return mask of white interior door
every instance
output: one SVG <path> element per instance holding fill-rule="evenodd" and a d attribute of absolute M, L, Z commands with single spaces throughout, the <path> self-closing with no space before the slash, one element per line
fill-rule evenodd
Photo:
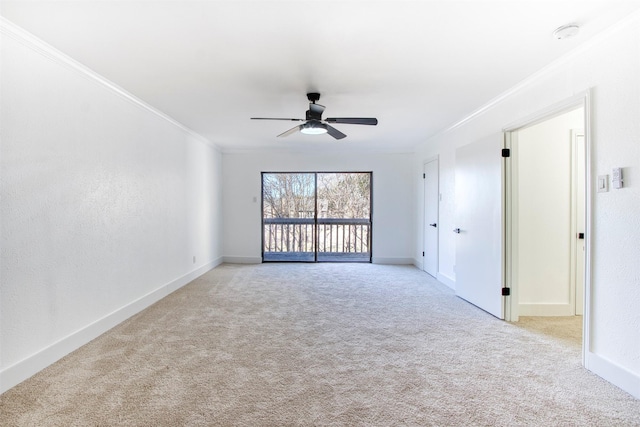
<path fill-rule="evenodd" d="M 424 245 L 423 270 L 435 278 L 438 271 L 438 231 L 439 180 L 439 169 L 438 160 L 435 159 L 424 164 Z"/>
<path fill-rule="evenodd" d="M 504 320 L 504 299 L 502 295 L 503 281 L 503 210 L 502 193 L 503 179 L 501 150 L 502 146 L 502 136 L 495 136 L 458 148 L 456 152 L 455 184 L 456 188 L 456 228 L 452 231 L 458 233 L 456 244 L 456 292 L 460 297 L 499 318 Z"/>
<path fill-rule="evenodd" d="M 572 284 L 575 288 L 575 315 L 583 315 L 584 311 L 584 295 L 585 279 L 584 275 L 585 269 L 585 244 L 584 235 L 585 231 L 586 181 L 586 163 L 585 138 L 583 132 L 572 132 L 573 154 L 574 167 L 573 170 L 573 180 L 572 191 L 574 192 L 573 201 L 573 221 L 575 225 L 573 238 L 574 244 L 573 250 L 575 259 L 573 259 L 574 279 Z"/>

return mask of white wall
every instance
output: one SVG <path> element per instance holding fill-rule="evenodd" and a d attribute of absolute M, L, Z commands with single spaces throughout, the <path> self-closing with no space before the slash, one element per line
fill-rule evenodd
<path fill-rule="evenodd" d="M 196 135 L 152 109 L 7 22 L 2 22 L 1 178 L 0 392 L 4 391 L 123 320 L 221 262 L 221 154 Z"/>
<path fill-rule="evenodd" d="M 472 117 L 429 139 L 419 149 L 414 160 L 414 170 L 420 171 L 425 159 L 440 154 L 440 165 L 443 176 L 450 176 L 455 167 L 453 153 L 455 148 L 488 137 L 502 138 L 502 129 L 590 88 L 592 92 L 592 175 L 610 174 L 613 167 L 624 167 L 626 188 L 605 193 L 593 193 L 592 256 L 591 335 L 585 363 L 588 368 L 638 397 L 640 393 L 640 255 L 640 135 L 640 15 L 634 14 L 611 31 L 560 61 L 555 63 L 488 105 Z M 441 251 L 440 271 L 452 274 L 456 258 L 450 250 L 454 235 L 442 232 L 445 250 Z M 453 197 L 455 182 L 443 178 L 441 188 L 444 201 Z M 455 207 L 450 203 L 441 203 L 440 219 L 453 218 Z M 415 191 L 416 206 L 422 206 L 422 191 Z M 416 235 L 421 236 L 421 223 L 416 221 Z M 417 242 L 414 254 L 422 250 Z"/>
<path fill-rule="evenodd" d="M 374 263 L 413 263 L 412 250 L 414 239 L 412 230 L 414 219 L 412 166 L 410 154 L 352 153 L 341 151 L 334 154 L 317 153 L 309 154 L 290 152 L 239 153 L 223 153 L 223 167 L 224 247 L 225 261 L 252 263 L 261 261 L 261 172 L 303 172 L 308 171 L 331 172 L 335 171 L 356 172 L 373 172 L 373 235 L 372 257 Z"/>
<path fill-rule="evenodd" d="M 514 265 L 518 291 L 520 316 L 554 316 L 575 314 L 572 303 L 571 262 L 571 216 L 572 212 L 571 197 L 571 183 L 572 129 L 582 129 L 584 122 L 584 109 L 577 109 L 549 119 L 518 131 L 516 141 L 513 146 L 513 162 L 517 162 L 515 188 L 514 233 L 517 237 Z"/>

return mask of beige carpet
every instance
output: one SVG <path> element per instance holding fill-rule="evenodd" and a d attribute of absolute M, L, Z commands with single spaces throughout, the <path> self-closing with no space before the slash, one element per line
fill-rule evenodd
<path fill-rule="evenodd" d="M 580 318 L 525 319 L 517 325 L 500 321 L 454 296 L 451 291 L 414 267 L 362 264 L 267 264 L 246 266 L 222 265 L 23 383 L 0 396 L 1 426 L 198 426 L 203 425 L 246 426 L 640 426 L 640 402 L 580 367 Z"/>

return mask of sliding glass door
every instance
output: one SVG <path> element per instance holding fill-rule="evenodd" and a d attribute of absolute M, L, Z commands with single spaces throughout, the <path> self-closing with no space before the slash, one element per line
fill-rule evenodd
<path fill-rule="evenodd" d="M 371 262 L 371 210 L 372 176 L 371 172 L 291 173 L 263 172 L 262 177 L 262 205 L 263 261 L 294 261 Z"/>
<path fill-rule="evenodd" d="M 316 176 L 312 173 L 262 173 L 263 248 L 263 261 L 301 261 L 312 262 L 316 260 L 316 243 L 315 230 L 316 208 Z"/>

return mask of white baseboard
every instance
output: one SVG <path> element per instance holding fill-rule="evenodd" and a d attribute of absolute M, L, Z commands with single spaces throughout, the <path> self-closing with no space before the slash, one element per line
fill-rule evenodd
<path fill-rule="evenodd" d="M 413 258 L 413 260 L 412 264 L 417 268 L 421 270 L 423 270 L 423 262 L 422 258 L 419 259 Z"/>
<path fill-rule="evenodd" d="M 640 399 L 640 375 L 634 373 L 592 352 L 587 352 L 585 359 L 585 367 L 597 375 L 628 393 L 637 399 Z"/>
<path fill-rule="evenodd" d="M 225 256 L 223 259 L 224 263 L 239 264 L 258 264 L 262 263 L 262 258 L 260 257 L 241 257 Z"/>
<path fill-rule="evenodd" d="M 399 265 L 413 265 L 415 261 L 411 258 L 398 258 L 378 257 L 373 257 L 372 259 L 372 263 L 375 264 Z"/>
<path fill-rule="evenodd" d="M 519 316 L 535 316 L 540 317 L 563 316 L 571 316 L 575 315 L 574 310 L 568 303 L 564 304 L 540 304 L 532 303 L 534 304 L 520 303 L 518 309 Z"/>
<path fill-rule="evenodd" d="M 130 317 L 138 313 L 222 263 L 222 258 L 218 258 L 170 282 L 90 324 L 85 326 L 77 331 L 32 355 L 0 371 L 0 394 L 6 391 L 37 373 L 43 369 L 59 360 L 63 357 L 101 335 Z"/>
<path fill-rule="evenodd" d="M 399 258 L 377 257 L 372 257 L 372 263 L 377 264 L 400 265 L 413 265 L 415 262 L 415 260 L 411 258 Z M 223 259 L 224 263 L 241 264 L 257 264 L 262 263 L 262 257 L 247 257 L 225 256 Z"/>
<path fill-rule="evenodd" d="M 456 289 L 456 281 L 450 277 L 442 273 L 438 272 L 436 276 L 436 279 L 450 288 L 454 290 Z"/>

